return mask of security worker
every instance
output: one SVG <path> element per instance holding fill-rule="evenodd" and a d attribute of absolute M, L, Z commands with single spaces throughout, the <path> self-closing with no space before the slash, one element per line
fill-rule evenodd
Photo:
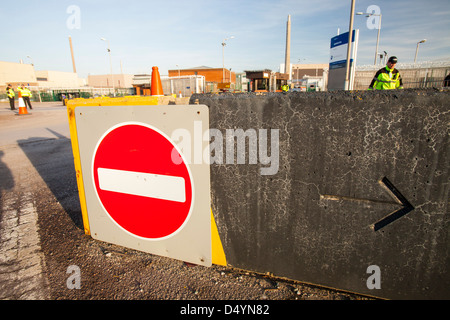
<path fill-rule="evenodd" d="M 32 96 L 32 94 L 28 87 L 26 87 L 22 84 L 23 87 L 22 88 L 21 94 L 23 98 L 25 105 L 26 106 L 27 106 L 31 109 L 33 109 L 31 105 L 30 99 Z"/>
<path fill-rule="evenodd" d="M 393 56 L 389 58 L 386 66 L 378 71 L 369 86 L 368 90 L 377 90 L 398 89 L 403 89 L 402 79 L 399 72 L 395 67 L 397 61 L 397 57 Z"/>
<path fill-rule="evenodd" d="M 6 89 L 6 93 L 9 99 L 10 105 L 11 110 L 15 110 L 14 99 L 15 101 L 15 93 L 10 84 L 9 83 Z"/>
<path fill-rule="evenodd" d="M 281 87 L 283 92 L 288 92 L 289 88 L 288 84 L 285 84 Z"/>

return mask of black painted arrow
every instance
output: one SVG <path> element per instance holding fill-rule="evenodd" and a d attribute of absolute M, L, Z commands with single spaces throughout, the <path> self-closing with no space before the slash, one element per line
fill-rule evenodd
<path fill-rule="evenodd" d="M 387 177 L 383 177 L 383 178 L 379 180 L 380 185 L 384 187 L 387 191 L 394 199 L 398 204 L 402 205 L 401 208 L 393 212 L 371 225 L 370 226 L 375 232 L 400 218 L 415 209 L 411 204 L 400 192 L 388 179 Z M 324 195 L 320 195 L 320 199 L 337 200 L 345 200 L 362 202 L 377 203 L 393 203 L 379 200 L 365 199 L 341 196 Z"/>
<path fill-rule="evenodd" d="M 377 231 L 389 224 L 395 221 L 408 213 L 414 209 L 414 207 L 387 178 L 388 177 L 384 177 L 379 181 L 381 185 L 385 187 L 394 199 L 404 207 L 401 208 L 393 212 L 371 225 L 371 228 L 375 231 Z"/>

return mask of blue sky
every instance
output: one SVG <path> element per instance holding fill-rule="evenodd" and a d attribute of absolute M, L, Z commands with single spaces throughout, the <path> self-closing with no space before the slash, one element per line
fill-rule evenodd
<path fill-rule="evenodd" d="M 0 61 L 18 62 L 21 58 L 26 64 L 32 61 L 26 56 L 31 56 L 37 70 L 73 71 L 68 36 L 72 37 L 77 70 L 81 78 L 91 74 L 105 74 L 110 72 L 109 57 L 106 49 L 107 43 L 99 39 L 103 37 L 110 41 L 114 73 L 120 73 L 121 61 L 124 74 L 151 73 L 152 66 L 158 66 L 161 74 L 167 74 L 168 69 L 187 68 L 199 66 L 222 67 L 222 40 L 230 36 L 236 37 L 228 40 L 225 49 L 225 67 L 238 72 L 246 70 L 269 69 L 278 70 L 280 63 L 284 63 L 287 15 L 291 14 L 291 63 L 329 63 L 330 41 L 339 28 L 341 33 L 348 32 L 351 0 L 326 0 L 322 1 L 284 0 L 216 0 L 126 1 L 102 0 L 96 1 L 58 0 L 24 1 L 16 5 L 8 1 L 0 0 L 0 40 L 1 44 Z M 410 0 L 356 0 L 355 11 L 365 12 L 370 5 L 378 5 L 382 14 L 380 49 L 398 57 L 400 62 L 413 62 L 417 42 L 423 39 L 428 41 L 420 45 L 418 61 L 450 60 L 450 0 L 430 0 L 426 1 Z M 357 65 L 373 65 L 377 33 L 377 29 L 368 29 L 366 16 L 354 16 L 354 28 L 360 30 Z M 71 5 L 79 8 L 79 20 L 74 20 L 74 12 L 66 12 Z"/>

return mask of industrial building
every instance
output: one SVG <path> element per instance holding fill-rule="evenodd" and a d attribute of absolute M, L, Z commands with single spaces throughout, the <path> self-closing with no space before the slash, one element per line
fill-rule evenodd
<path fill-rule="evenodd" d="M 204 66 L 192 68 L 186 69 L 176 69 L 168 70 L 168 77 L 177 77 L 195 75 L 200 75 L 205 77 L 205 81 L 207 82 L 224 83 L 229 82 L 234 85 L 236 81 L 236 74 L 230 70 L 223 68 L 215 68 Z"/>
<path fill-rule="evenodd" d="M 247 80 L 249 80 L 248 85 L 248 92 L 282 92 L 281 87 L 288 83 L 289 78 L 289 74 L 274 72 L 268 69 L 263 70 L 249 71 L 245 71 Z"/>
<path fill-rule="evenodd" d="M 328 80 L 328 76 L 329 64 L 291 64 L 291 87 L 300 89 L 302 91 L 326 91 Z"/>
<path fill-rule="evenodd" d="M 128 74 L 108 74 L 104 75 L 88 75 L 88 84 L 90 87 L 109 88 L 131 88 L 133 85 L 133 79 L 134 75 Z"/>
<path fill-rule="evenodd" d="M 38 85 L 35 72 L 33 65 L 29 64 L 0 61 L 0 89 L 3 93 L 5 90 L 7 85 L 11 84 L 14 88 L 23 83 L 32 86 Z"/>
<path fill-rule="evenodd" d="M 80 78 L 77 73 L 48 70 L 36 70 L 32 64 L 26 64 L 22 62 L 16 63 L 14 62 L 0 61 L 0 99 L 6 100 L 5 88 L 10 83 L 14 89 L 23 84 L 29 87 L 33 93 L 33 100 L 38 101 L 61 101 L 62 97 L 89 97 L 97 95 L 110 95 L 114 92 L 120 95 L 133 94 L 132 83 L 132 75 L 118 74 L 120 75 L 113 75 L 115 87 L 115 90 L 112 89 L 111 75 L 98 75 L 94 76 L 90 75 L 88 79 Z"/>
<path fill-rule="evenodd" d="M 232 91 L 236 91 L 236 73 L 228 69 L 224 68 L 214 68 L 206 66 L 201 66 L 192 68 L 184 69 L 176 69 L 168 70 L 168 75 L 173 78 L 177 77 L 190 76 L 204 76 L 205 80 L 205 88 L 204 92 Z"/>
<path fill-rule="evenodd" d="M 10 84 L 14 87 L 23 84 L 32 87 L 52 88 L 75 87 L 81 87 L 86 85 L 86 80 L 78 77 L 77 73 L 45 70 L 35 70 L 33 65 L 29 64 L 19 63 L 0 61 L 0 90 L 4 91 L 7 85 Z"/>

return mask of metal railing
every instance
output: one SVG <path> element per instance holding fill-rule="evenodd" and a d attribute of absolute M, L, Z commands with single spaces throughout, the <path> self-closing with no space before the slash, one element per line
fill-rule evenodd
<path fill-rule="evenodd" d="M 444 87 L 444 79 L 450 72 L 450 63 L 446 66 L 412 68 L 414 67 L 409 66 L 402 68 L 401 64 L 397 69 L 400 71 L 404 88 L 423 88 Z M 364 90 L 368 88 L 375 74 L 380 68 L 374 68 L 372 65 L 372 68 L 361 68 L 356 70 L 355 77 L 354 90 Z"/>

